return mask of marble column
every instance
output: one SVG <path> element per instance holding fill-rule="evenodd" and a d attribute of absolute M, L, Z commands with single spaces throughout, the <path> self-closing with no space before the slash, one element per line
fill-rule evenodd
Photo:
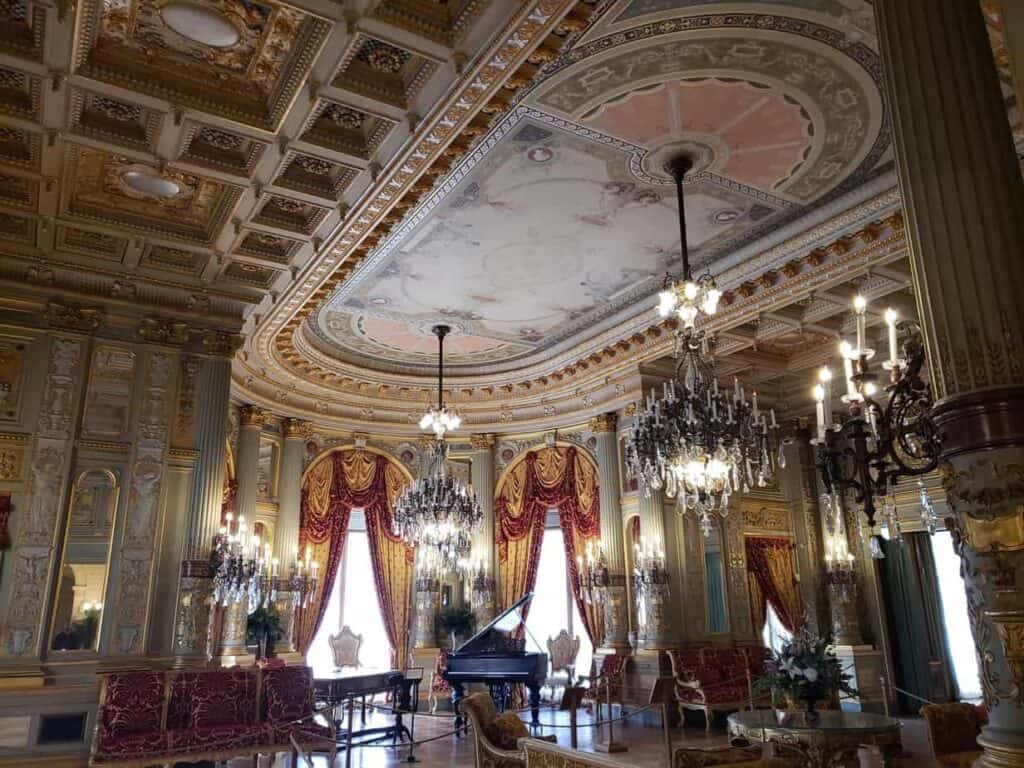
<path fill-rule="evenodd" d="M 260 438 L 266 415 L 262 409 L 252 405 L 245 405 L 240 410 L 240 421 L 235 460 L 235 476 L 237 483 L 236 510 L 238 515 L 244 517 L 248 524 L 249 532 L 253 530 L 256 512 L 259 465 Z"/>
<path fill-rule="evenodd" d="M 298 419 L 287 418 L 282 421 L 283 442 L 278 483 L 278 510 L 273 543 L 273 556 L 278 560 L 280 572 L 286 578 L 298 553 L 301 506 L 301 489 L 306 439 L 309 434 L 309 423 Z M 294 637 L 294 609 L 291 592 L 287 588 L 287 581 L 281 581 L 276 604 L 282 627 L 283 638 L 280 642 L 280 655 L 286 656 L 295 652 Z"/>
<path fill-rule="evenodd" d="M 177 666 L 207 660 L 212 576 L 209 565 L 210 551 L 219 528 L 223 494 L 231 365 L 228 358 L 215 357 L 204 360 L 197 387 L 197 402 L 195 447 L 198 453 L 188 499 L 187 522 L 176 610 L 173 650 Z"/>
<path fill-rule="evenodd" d="M 596 439 L 600 506 L 600 522 L 602 547 L 608 571 L 608 583 L 604 596 L 604 622 L 602 647 L 611 652 L 629 651 L 630 646 L 628 638 L 629 627 L 626 585 L 625 552 L 623 538 L 623 526 L 620 493 L 620 469 L 616 429 L 617 419 L 614 413 L 600 415 L 591 420 L 589 426 Z"/>
<path fill-rule="evenodd" d="M 440 601 L 440 581 L 436 578 L 424 576 L 416 578 L 415 585 L 415 616 L 413 628 L 413 649 L 437 649 L 436 630 L 436 624 Z"/>
<path fill-rule="evenodd" d="M 482 574 L 476 574 L 470 589 L 471 608 L 480 626 L 493 618 L 496 611 L 495 577 L 496 571 L 494 497 L 495 484 L 494 473 L 494 436 L 490 434 L 471 435 L 471 485 L 483 511 L 483 521 L 480 531 L 475 535 L 472 548 L 474 560 L 479 559 L 483 561 L 485 570 Z"/>
<path fill-rule="evenodd" d="M 969 0 L 931 0 L 927 3 L 875 0 L 891 110 L 913 279 L 937 402 L 935 417 L 943 440 L 940 473 L 950 506 L 955 543 L 959 551 L 989 722 L 978 739 L 985 752 L 976 767 L 1024 766 L 1024 349 L 1024 302 L 1019 301 L 1024 276 L 1024 189 L 979 3 Z"/>
<path fill-rule="evenodd" d="M 644 549 L 662 553 L 660 568 L 661 576 L 665 583 L 647 585 L 643 587 L 643 601 L 642 636 L 638 639 L 642 650 L 656 650 L 671 647 L 671 588 L 667 581 L 668 574 L 665 556 L 668 550 L 668 544 L 664 522 L 664 496 L 661 490 L 651 490 L 647 492 L 641 489 L 638 496 L 641 537 Z"/>

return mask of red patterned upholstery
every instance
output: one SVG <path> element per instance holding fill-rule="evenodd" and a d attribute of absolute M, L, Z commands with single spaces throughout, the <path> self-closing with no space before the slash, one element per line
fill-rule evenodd
<path fill-rule="evenodd" d="M 715 712 L 735 711 L 748 705 L 751 696 L 750 682 L 763 674 L 766 650 L 759 646 L 695 646 L 669 651 L 669 656 L 675 680 L 675 693 L 681 716 L 683 709 L 697 709 L 705 712 L 709 731 Z"/>
<path fill-rule="evenodd" d="M 110 761 L 137 754 L 141 755 L 158 754 L 166 749 L 166 739 L 163 730 L 164 675 L 160 672 L 145 671 L 113 674 L 107 676 L 104 687 L 103 703 L 97 729 L 95 751 L 99 758 Z"/>
<path fill-rule="evenodd" d="M 314 722 L 312 670 L 308 667 L 288 666 L 264 669 L 238 667 L 168 672 L 170 683 L 165 686 L 165 673 L 154 671 L 107 676 L 91 764 L 99 766 L 142 766 L 158 763 L 220 759 L 270 751 L 288 746 L 291 734 L 301 742 L 334 751 L 334 734 L 331 725 Z"/>

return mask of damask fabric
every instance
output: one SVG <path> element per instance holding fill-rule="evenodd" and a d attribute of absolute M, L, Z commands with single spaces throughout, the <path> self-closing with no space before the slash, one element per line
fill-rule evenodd
<path fill-rule="evenodd" d="M 517 739 L 530 736 L 529 731 L 518 715 L 512 712 L 506 712 L 494 718 L 491 722 L 484 725 L 485 733 L 489 741 L 498 748 L 508 750 L 513 750 L 517 748 Z"/>
<path fill-rule="evenodd" d="M 296 615 L 298 647 L 303 654 L 307 651 L 322 620 L 344 548 L 351 509 L 362 509 L 365 515 L 375 584 L 382 617 L 397 664 L 403 664 L 408 636 L 408 607 L 414 551 L 393 534 L 391 510 L 408 479 L 388 457 L 358 449 L 336 451 L 320 459 L 308 472 L 303 482 L 300 524 L 300 547 L 303 552 L 309 546 L 312 557 L 320 566 L 321 586 L 313 601 Z"/>
<path fill-rule="evenodd" d="M 211 729 L 224 725 L 240 726 L 256 723 L 257 714 L 256 710 L 258 682 L 257 675 L 243 666 L 224 669 L 176 672 L 171 680 L 167 722 L 167 730 L 173 732 L 201 729 Z"/>
<path fill-rule="evenodd" d="M 750 585 L 752 618 L 758 631 L 765 625 L 766 604 L 770 604 L 784 627 L 793 633 L 802 621 L 802 603 L 796 578 L 792 539 L 785 537 L 757 537 L 751 536 L 746 538 L 746 555 L 748 575 Z"/>
<path fill-rule="evenodd" d="M 967 703 L 954 702 L 944 704 L 926 705 L 920 708 L 920 713 L 926 723 L 934 754 L 944 764 L 957 764 L 942 761 L 943 756 L 950 757 L 966 754 L 978 754 L 981 749 L 976 739 L 987 722 L 987 714 L 983 708 Z"/>
<path fill-rule="evenodd" d="M 702 768 L 706 766 L 730 766 L 734 768 L 739 768 L 749 766 L 760 766 L 762 751 L 761 747 L 729 747 L 731 748 L 713 750 L 680 748 L 675 751 L 673 761 L 673 768 Z"/>
<path fill-rule="evenodd" d="M 162 728 L 164 692 L 164 675 L 159 672 L 133 672 L 108 675 L 106 679 L 103 702 L 100 712 L 95 749 L 95 755 L 100 762 L 162 754 L 167 748 L 166 736 Z"/>
<path fill-rule="evenodd" d="M 589 543 L 600 539 L 599 489 L 596 468 L 591 460 L 574 447 L 555 446 L 528 452 L 504 477 L 495 504 L 497 520 L 496 540 L 503 577 L 501 584 L 501 598 L 504 605 L 510 605 L 534 588 L 547 511 L 554 508 L 558 510 L 573 596 L 592 644 L 597 645 L 602 640 L 603 608 L 597 601 L 587 603 L 582 592 L 576 557 L 583 553 Z"/>

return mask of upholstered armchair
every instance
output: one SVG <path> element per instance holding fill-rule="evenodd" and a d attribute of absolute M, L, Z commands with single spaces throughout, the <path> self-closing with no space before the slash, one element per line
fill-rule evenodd
<path fill-rule="evenodd" d="M 347 667 L 356 668 L 360 667 L 359 653 L 363 640 L 362 635 L 356 635 L 346 624 L 338 635 L 329 634 L 328 638 L 336 669 L 341 670 Z"/>
<path fill-rule="evenodd" d="M 463 698 L 460 703 L 461 710 L 469 719 L 472 726 L 471 731 L 474 741 L 476 768 L 525 768 L 526 762 L 525 752 L 516 745 L 519 739 L 529 737 L 529 732 L 526 726 L 514 712 L 507 712 L 499 715 L 492 699 L 488 693 L 478 692 Z M 555 737 L 549 736 L 540 738 L 545 741 L 554 742 Z"/>
<path fill-rule="evenodd" d="M 610 698 L 610 704 L 618 703 L 622 706 L 625 683 L 625 676 L 627 656 L 622 654 L 609 654 L 602 658 L 595 675 L 588 678 L 581 678 L 577 683 L 588 682 L 588 690 L 584 698 L 585 702 L 596 705 L 595 714 L 600 719 L 602 705 L 608 703 Z M 611 717 L 613 713 L 609 712 L 607 716 Z"/>
<path fill-rule="evenodd" d="M 571 636 L 563 628 L 555 638 L 548 638 L 547 645 L 551 673 L 545 683 L 553 689 L 557 686 L 572 686 L 575 672 L 575 663 L 580 647 L 580 638 Z M 564 676 L 558 674 L 564 672 Z"/>
<path fill-rule="evenodd" d="M 936 761 L 943 766 L 963 767 L 971 766 L 982 754 L 982 750 L 976 739 L 987 722 L 987 714 L 984 708 L 967 703 L 954 702 L 942 704 L 924 705 L 919 712 L 925 721 Z"/>

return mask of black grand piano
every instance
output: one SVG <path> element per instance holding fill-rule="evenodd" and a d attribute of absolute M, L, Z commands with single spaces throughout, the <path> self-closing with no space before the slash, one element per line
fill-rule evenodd
<path fill-rule="evenodd" d="M 493 692 L 497 687 L 520 683 L 528 689 L 533 725 L 539 725 L 540 690 L 548 675 L 548 655 L 542 652 L 526 652 L 525 647 L 525 624 L 520 609 L 532 599 L 533 593 L 528 593 L 449 655 L 444 677 L 452 687 L 452 702 L 456 715 L 456 729 L 460 729 L 464 722 L 458 704 L 465 694 L 465 685 L 474 682 L 488 684 Z"/>

